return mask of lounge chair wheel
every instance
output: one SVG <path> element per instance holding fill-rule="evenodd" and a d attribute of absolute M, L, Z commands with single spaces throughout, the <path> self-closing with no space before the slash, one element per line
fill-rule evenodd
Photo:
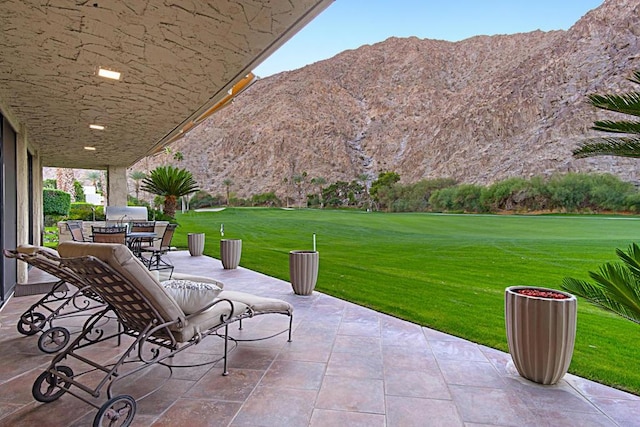
<path fill-rule="evenodd" d="M 21 334 L 29 336 L 38 333 L 42 328 L 46 322 L 45 317 L 42 313 L 31 311 L 22 315 L 17 325 L 17 329 Z"/>
<path fill-rule="evenodd" d="M 120 395 L 108 400 L 99 410 L 94 419 L 93 427 L 112 426 L 129 426 L 133 420 L 136 410 L 136 403 L 132 396 L 126 395 Z"/>
<path fill-rule="evenodd" d="M 38 341 L 38 347 L 42 352 L 49 353 L 55 353 L 59 351 L 65 347 L 68 343 L 70 338 L 70 334 L 67 329 L 60 327 L 53 327 L 44 332 L 40 337 Z"/>
<path fill-rule="evenodd" d="M 49 372 L 44 372 L 38 376 L 32 387 L 32 395 L 37 401 L 46 403 L 54 401 L 64 394 L 71 384 L 56 375 Z M 72 369 L 66 366 L 56 366 L 56 371 L 61 373 L 70 378 L 73 377 L 73 373 Z"/>

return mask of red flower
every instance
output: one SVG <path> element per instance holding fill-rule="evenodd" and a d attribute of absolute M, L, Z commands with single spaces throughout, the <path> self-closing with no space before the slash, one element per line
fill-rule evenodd
<path fill-rule="evenodd" d="M 565 299 L 570 298 L 564 294 L 557 292 L 543 290 L 535 289 L 521 289 L 516 291 L 517 293 L 528 296 L 535 297 L 555 299 Z"/>

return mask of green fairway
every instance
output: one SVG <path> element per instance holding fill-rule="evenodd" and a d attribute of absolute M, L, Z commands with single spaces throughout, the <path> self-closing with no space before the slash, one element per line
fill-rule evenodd
<path fill-rule="evenodd" d="M 213 212 L 178 214 L 179 227 L 173 241 L 177 247 L 186 247 L 187 232 L 206 232 L 205 254 L 219 258 L 220 225 L 224 223 L 225 237 L 243 239 L 241 266 L 288 281 L 288 254 L 289 250 L 312 249 L 312 234 L 317 233 L 317 249 L 320 253 L 320 271 L 316 290 L 485 345 L 507 351 L 504 321 L 504 288 L 513 285 L 533 285 L 558 288 L 565 276 L 588 279 L 588 271 L 597 269 L 603 262 L 616 261 L 615 248 L 627 248 L 633 241 L 640 241 L 640 217 L 574 216 L 522 216 L 365 213 L 361 211 L 239 208 Z M 640 373 L 637 369 L 637 345 L 640 329 L 638 325 L 600 310 L 580 299 L 576 347 L 569 372 L 640 394 Z"/>

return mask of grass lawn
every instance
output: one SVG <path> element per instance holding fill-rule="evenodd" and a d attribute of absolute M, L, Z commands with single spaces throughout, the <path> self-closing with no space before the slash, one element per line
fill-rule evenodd
<path fill-rule="evenodd" d="M 504 318 L 504 288 L 513 285 L 533 285 L 558 288 L 564 276 L 588 279 L 588 271 L 597 269 L 603 262 L 616 261 L 615 248 L 627 248 L 633 241 L 640 241 L 640 217 L 574 216 L 531 216 L 396 214 L 333 210 L 298 210 L 239 208 L 213 212 L 177 214 L 179 226 L 172 244 L 186 248 L 188 232 L 206 232 L 205 254 L 219 258 L 220 225 L 224 223 L 225 237 L 243 239 L 241 266 L 288 281 L 288 254 L 289 250 L 312 249 L 312 234 L 317 233 L 317 249 L 320 253 L 320 270 L 316 290 L 475 342 L 507 351 Z M 596 308 L 581 300 L 579 306 L 577 339 L 570 372 L 640 395 L 640 372 L 637 368 L 637 345 L 640 329 L 638 325 Z"/>

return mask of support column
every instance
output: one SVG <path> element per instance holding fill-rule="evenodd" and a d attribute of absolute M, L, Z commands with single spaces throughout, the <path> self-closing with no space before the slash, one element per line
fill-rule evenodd
<path fill-rule="evenodd" d="M 29 188 L 27 150 L 27 142 L 24 132 L 19 132 L 16 138 L 16 183 L 17 196 L 16 217 L 16 245 L 27 244 L 29 239 L 29 226 L 30 222 L 29 217 L 30 214 L 29 209 Z M 18 262 L 16 266 L 17 272 L 17 283 L 26 283 L 28 274 L 27 271 L 27 264 L 23 262 Z M 34 194 L 43 192 L 41 187 L 38 189 L 34 187 Z M 33 242 L 38 244 L 41 242 Z"/>
<path fill-rule="evenodd" d="M 107 170 L 107 206 L 127 206 L 127 176 L 126 174 L 127 168 L 122 166 L 109 166 Z"/>

